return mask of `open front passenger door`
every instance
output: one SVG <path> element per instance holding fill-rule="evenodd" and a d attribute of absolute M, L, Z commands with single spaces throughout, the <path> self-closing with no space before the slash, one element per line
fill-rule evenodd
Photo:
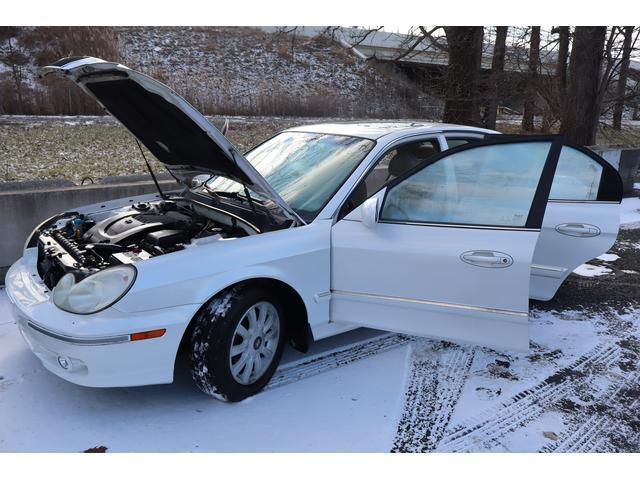
<path fill-rule="evenodd" d="M 332 232 L 331 321 L 341 322 L 398 332 L 509 349 L 524 350 L 528 348 L 528 309 L 531 263 L 542 224 L 551 186 L 563 141 L 557 135 L 522 138 L 494 138 L 448 150 L 411 169 L 334 225 Z"/>

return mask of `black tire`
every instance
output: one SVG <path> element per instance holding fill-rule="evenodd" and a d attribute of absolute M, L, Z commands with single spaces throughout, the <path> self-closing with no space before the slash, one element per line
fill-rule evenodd
<path fill-rule="evenodd" d="M 195 319 L 190 345 L 190 363 L 192 378 L 201 391 L 222 401 L 237 402 L 256 394 L 266 385 L 273 375 L 280 361 L 284 347 L 286 334 L 285 317 L 277 299 L 266 288 L 249 286 L 245 288 L 234 287 L 219 294 L 202 308 Z M 276 308 L 280 324 L 276 350 L 271 362 L 262 375 L 249 384 L 242 384 L 235 380 L 230 367 L 230 353 L 236 328 L 248 310 L 259 302 L 269 302 Z"/>

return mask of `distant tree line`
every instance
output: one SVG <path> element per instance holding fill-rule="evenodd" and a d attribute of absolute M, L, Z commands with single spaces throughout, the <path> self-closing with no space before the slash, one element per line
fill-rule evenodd
<path fill-rule="evenodd" d="M 317 38 L 332 43 L 339 61 L 368 61 L 371 66 L 352 106 L 341 92 L 319 92 L 314 96 L 289 95 L 274 88 L 253 98 L 231 98 L 225 93 L 193 91 L 172 77 L 171 85 L 204 112 L 210 114 L 396 117 L 425 117 L 495 129 L 499 111 L 510 111 L 521 116 L 520 130 L 526 132 L 561 132 L 576 143 L 587 145 L 596 143 L 596 133 L 604 118 L 609 128 L 620 130 L 626 117 L 640 119 L 640 71 L 630 67 L 639 47 L 640 28 L 631 26 L 570 27 L 566 26 L 543 27 L 415 26 L 409 33 L 396 58 L 385 63 L 375 58 L 362 58 L 357 48 L 374 36 L 385 34 L 383 27 L 350 29 L 351 45 L 346 47 L 337 40 L 342 27 L 327 27 Z M 36 83 L 33 78 L 33 65 L 43 65 L 69 55 L 87 54 L 122 61 L 118 34 L 111 27 L 0 27 L 0 93 L 0 113 L 47 114 L 100 114 L 103 110 L 88 97 L 76 94 L 73 86 L 58 79 L 45 79 Z M 438 71 L 423 76 L 407 74 L 401 77 L 386 68 L 390 65 L 407 65 L 425 46 L 445 59 Z M 279 50 L 283 49 L 282 62 L 296 62 L 305 44 L 300 27 L 284 27 L 272 39 Z M 160 68 L 148 73 L 163 79 L 167 73 Z"/>
<path fill-rule="evenodd" d="M 517 67 L 527 75 L 523 90 L 522 120 L 521 129 L 526 132 L 548 132 L 555 128 L 577 144 L 590 145 L 596 143 L 596 133 L 602 114 L 610 115 L 612 128 L 620 130 L 625 106 L 633 107 L 637 119 L 640 94 L 638 72 L 630 83 L 630 64 L 633 52 L 638 50 L 637 42 L 640 31 L 634 26 L 554 27 L 542 35 L 541 26 L 521 27 L 494 27 L 465 26 L 423 27 L 413 28 L 413 35 L 417 40 L 410 43 L 400 57 L 417 48 L 422 40 L 428 40 L 430 46 L 444 50 L 448 55 L 443 121 L 448 122 L 483 126 L 494 129 L 505 72 L 505 61 Z M 492 58 L 489 75 L 482 75 L 482 59 L 488 45 L 493 45 Z M 541 125 L 536 126 L 535 116 L 542 117 Z M 554 65 L 553 71 L 549 72 L 549 63 Z"/>

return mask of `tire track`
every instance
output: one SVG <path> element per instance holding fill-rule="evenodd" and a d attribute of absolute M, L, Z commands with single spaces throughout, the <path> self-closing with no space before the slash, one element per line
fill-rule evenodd
<path fill-rule="evenodd" d="M 446 346 L 444 351 L 439 351 L 440 343 L 428 342 L 415 342 L 411 355 L 412 363 L 403 412 L 397 430 L 392 452 L 425 452 L 432 451 L 443 436 L 470 370 L 475 350 L 470 347 L 462 347 L 454 345 Z"/>
<path fill-rule="evenodd" d="M 577 359 L 574 363 L 552 375 L 534 387 L 526 390 L 514 396 L 510 399 L 473 417 L 447 433 L 438 446 L 437 451 L 468 451 L 477 450 L 479 445 L 488 448 L 499 445 L 498 439 L 517 428 L 535 419 L 546 410 L 549 405 L 559 400 L 569 393 L 575 385 L 585 381 L 585 377 L 595 370 L 605 369 L 613 364 L 620 358 L 620 348 L 616 345 L 599 345 L 588 353 Z"/>
<path fill-rule="evenodd" d="M 437 373 L 438 365 L 432 350 L 428 348 L 426 342 L 417 341 L 412 344 L 410 367 L 410 374 L 406 387 L 404 408 L 399 422 L 391 452 L 421 452 L 428 451 L 431 434 L 429 420 L 434 413 L 437 396 Z"/>
<path fill-rule="evenodd" d="M 620 424 L 614 415 L 619 412 L 614 409 L 613 415 L 605 407 L 604 411 L 588 415 L 578 415 L 574 420 L 572 426 L 564 437 L 542 448 L 540 452 L 586 453 L 590 452 L 617 451 L 616 447 L 611 444 L 609 434 L 615 431 Z M 606 406 L 622 405 L 620 399 L 621 395 L 626 389 L 637 387 L 640 382 L 640 374 L 636 374 L 630 377 L 622 377 L 623 381 L 612 386 L 598 399 L 599 403 Z M 635 397 L 624 409 L 632 413 L 632 415 L 637 415 L 637 409 L 640 404 L 640 398 Z M 633 435 L 630 443 L 638 443 Z"/>
<path fill-rule="evenodd" d="M 277 370 L 265 389 L 269 389 L 279 387 L 343 366 L 379 353 L 385 352 L 409 343 L 414 337 L 397 334 L 386 334 L 378 337 L 342 347 L 338 349 L 323 353 L 288 364 L 284 365 Z"/>

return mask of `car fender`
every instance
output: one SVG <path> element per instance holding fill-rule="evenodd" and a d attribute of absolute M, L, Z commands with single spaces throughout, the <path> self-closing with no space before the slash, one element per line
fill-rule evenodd
<path fill-rule="evenodd" d="M 330 221 L 317 221 L 309 225 L 236 239 L 220 241 L 188 248 L 138 263 L 138 274 L 136 282 L 130 290 L 113 308 L 126 313 L 130 313 L 184 305 L 194 305 L 198 308 L 219 292 L 237 283 L 257 278 L 279 280 L 289 286 L 299 294 L 306 306 L 310 325 L 328 322 L 329 307 L 328 296 L 330 285 Z"/>

